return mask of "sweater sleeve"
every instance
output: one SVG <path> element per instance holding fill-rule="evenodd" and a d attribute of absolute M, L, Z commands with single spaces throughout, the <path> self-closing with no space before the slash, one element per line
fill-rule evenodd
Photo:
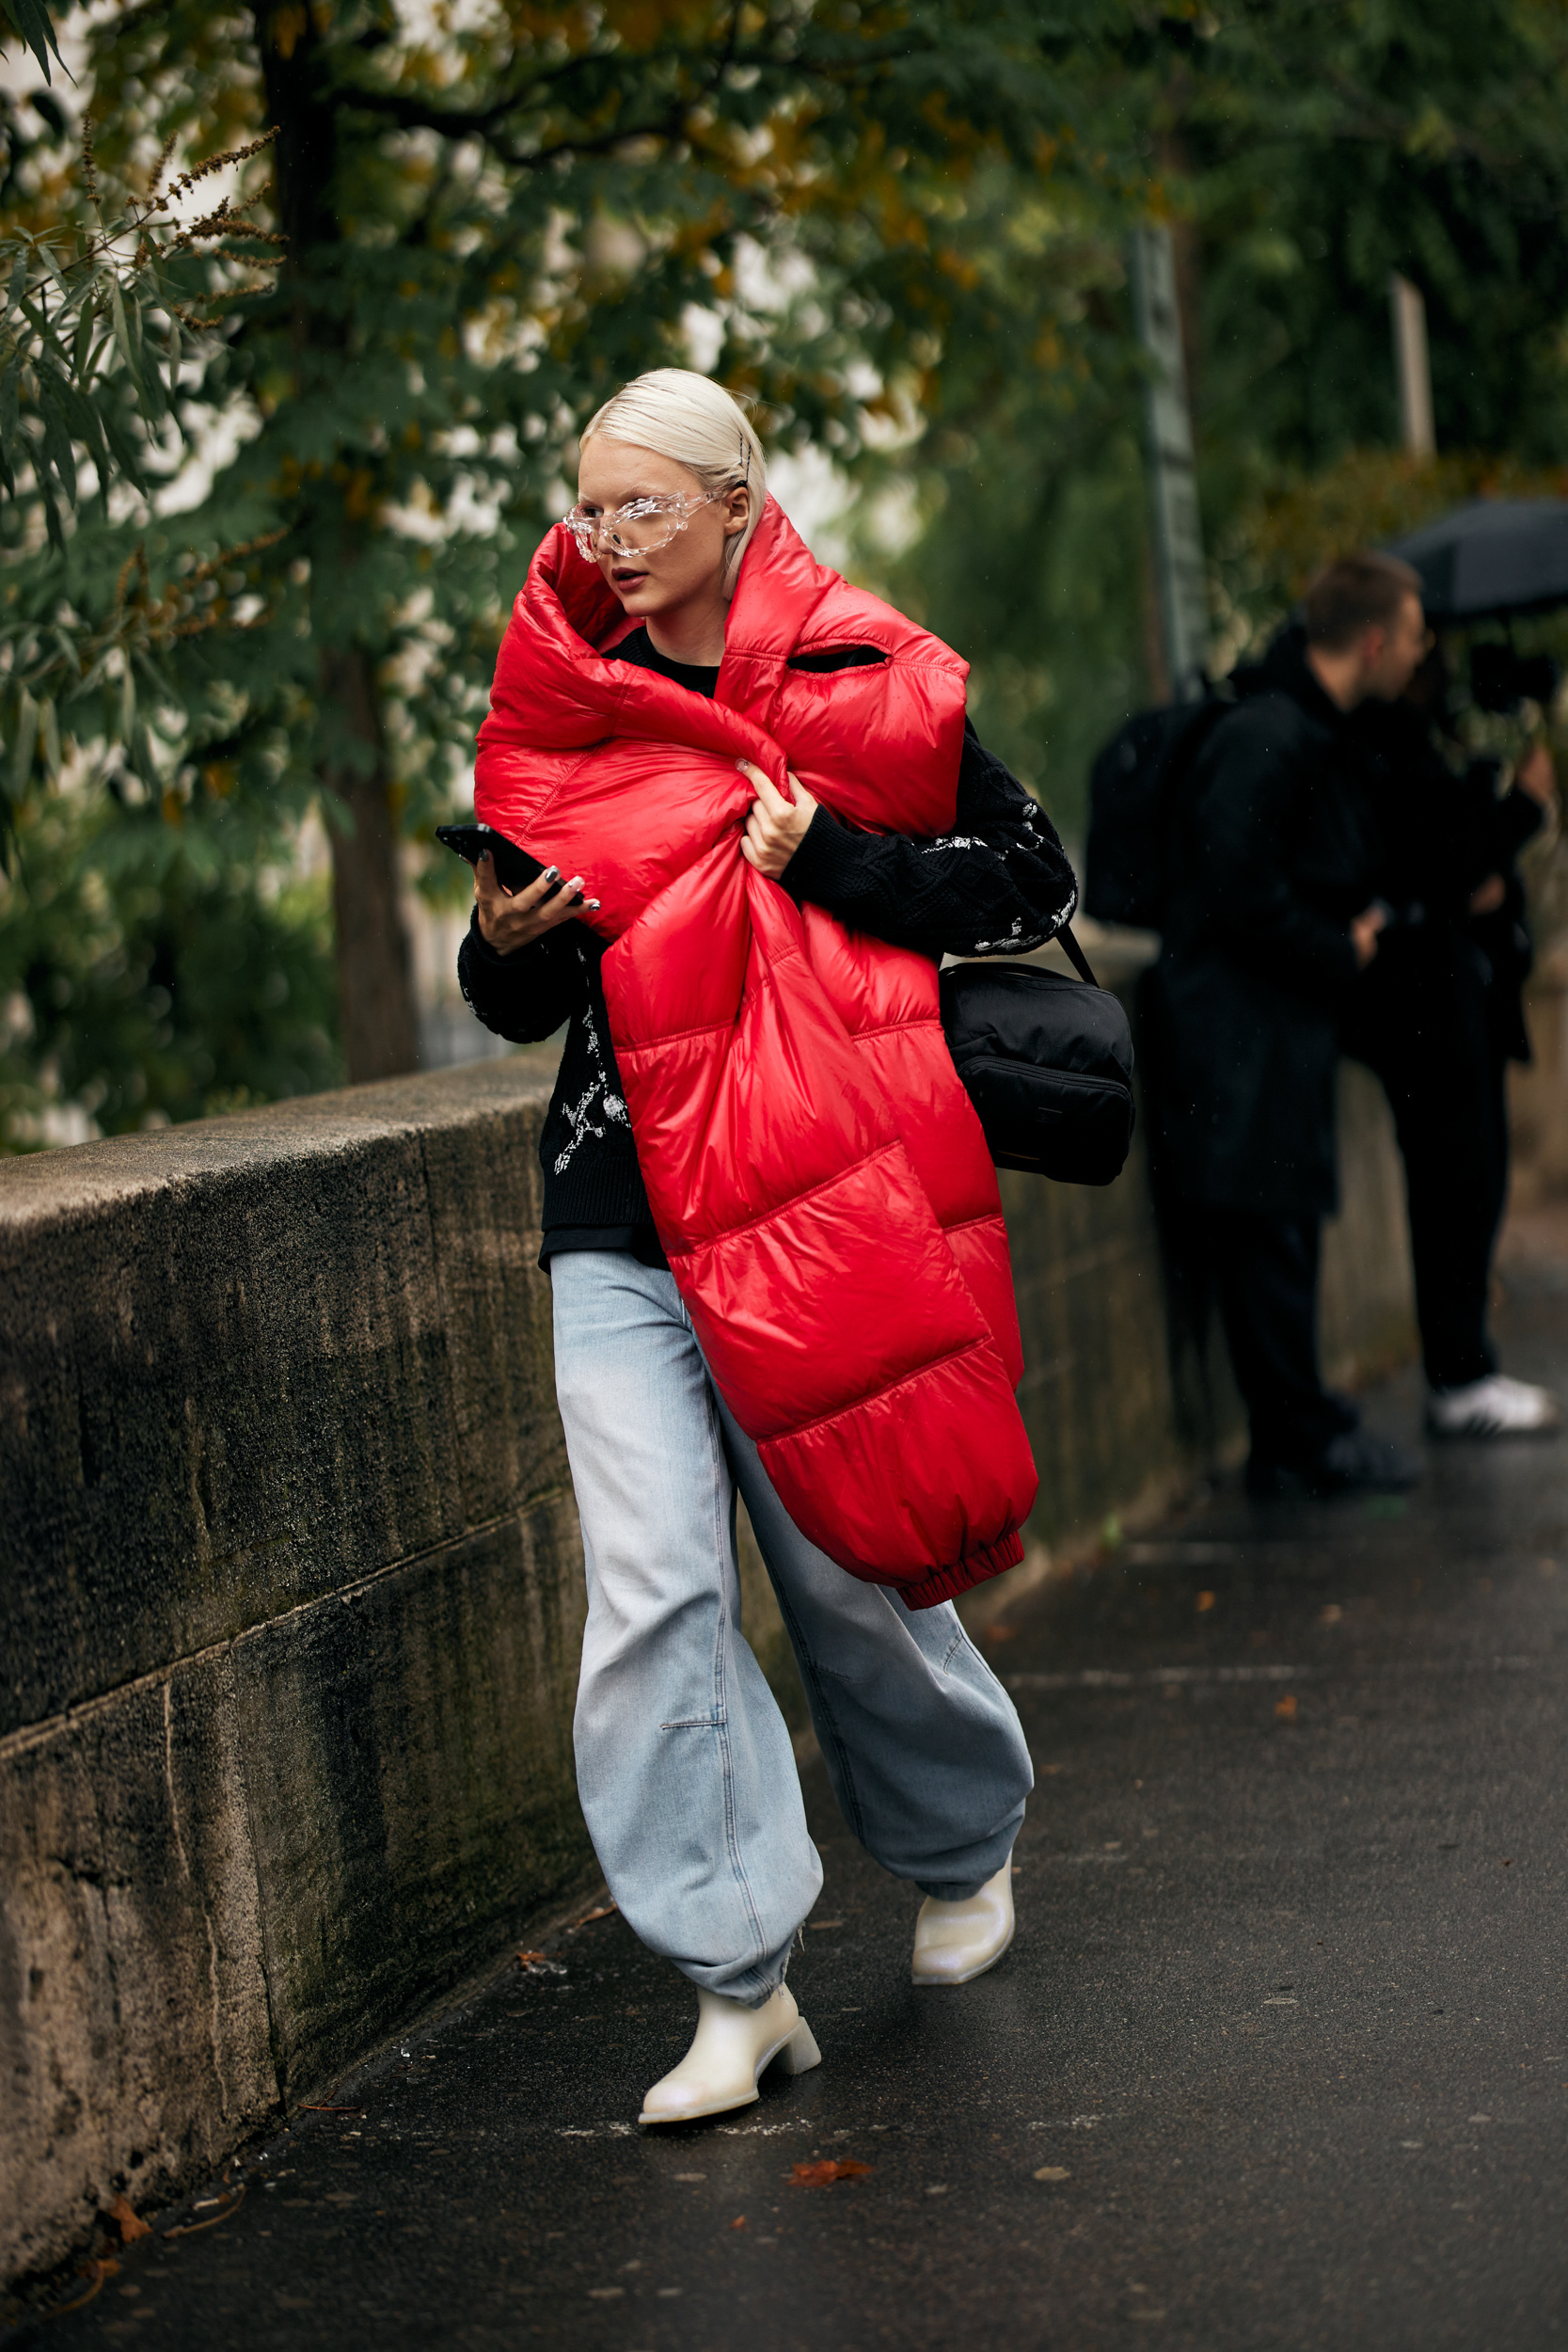
<path fill-rule="evenodd" d="M 851 929 L 936 956 L 1022 953 L 1045 944 L 1069 921 L 1077 904 L 1077 885 L 1064 849 L 1049 818 L 999 759 L 985 751 L 966 720 L 953 833 L 932 838 L 852 832 L 821 807 L 781 879 L 792 897 L 823 906 Z"/>
<path fill-rule="evenodd" d="M 523 1043 L 544 1041 L 559 1030 L 588 999 L 588 973 L 578 949 L 578 925 L 565 924 L 522 948 L 504 955 L 489 945 L 479 930 L 476 913 L 459 949 L 457 964 L 461 992 L 482 1024 L 509 1041 Z"/>

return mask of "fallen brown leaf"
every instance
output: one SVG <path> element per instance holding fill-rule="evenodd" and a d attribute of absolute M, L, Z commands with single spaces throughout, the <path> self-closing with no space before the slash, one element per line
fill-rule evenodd
<path fill-rule="evenodd" d="M 747 2217 L 743 2215 L 735 2218 L 728 2226 L 732 2230 L 739 2230 L 747 2227 Z"/>
<path fill-rule="evenodd" d="M 77 2266 L 77 2276 L 90 2282 L 84 2293 L 66 2302 L 46 2307 L 42 2315 L 49 2318 L 64 2315 L 81 2309 L 100 2293 L 106 2278 L 118 2272 L 120 2266 L 113 2257 L 107 2257 L 83 2263 Z"/>
<path fill-rule="evenodd" d="M 1069 2169 L 1058 2165 L 1047 2165 L 1035 2170 L 1033 2177 L 1037 2182 L 1059 2182 L 1071 2177 Z"/>
<path fill-rule="evenodd" d="M 1199 1613 L 1204 1613 L 1212 1610 L 1216 1604 L 1216 1592 L 1205 1590 L 1199 1592 L 1196 1597 L 1196 1609 Z"/>
<path fill-rule="evenodd" d="M 245 2184 L 239 2184 L 221 2210 L 212 2215 L 210 2218 L 186 2224 L 164 2233 L 166 2240 L 177 2239 L 216 2226 L 227 2219 L 245 2200 L 246 2191 Z"/>
<path fill-rule="evenodd" d="M 544 1962 L 547 1956 L 543 1952 L 529 1950 L 518 1950 L 515 1956 L 519 1964 L 526 1966 Z"/>
<path fill-rule="evenodd" d="M 583 1927 L 614 1915 L 619 1911 L 619 1904 L 612 1900 L 607 1904 L 591 1911 L 571 1924 L 571 1932 Z"/>
<path fill-rule="evenodd" d="M 338 2104 L 302 2103 L 296 2112 L 308 2112 L 363 2116 L 367 2111 L 361 2106 Z"/>
<path fill-rule="evenodd" d="M 150 2227 L 136 2215 L 122 2191 L 107 2209 L 109 2217 L 119 2227 L 121 2242 L 127 2244 L 150 2233 Z"/>
<path fill-rule="evenodd" d="M 1294 1695 L 1287 1694 L 1276 1701 L 1275 1710 L 1277 1719 L 1288 1722 L 1292 1722 L 1296 1719 L 1298 1711 L 1298 1701 Z"/>
<path fill-rule="evenodd" d="M 876 2168 L 855 2158 L 824 2158 L 812 2161 L 797 2161 L 792 2169 L 791 2185 L 811 2186 L 825 2185 L 841 2180 L 870 2175 Z"/>

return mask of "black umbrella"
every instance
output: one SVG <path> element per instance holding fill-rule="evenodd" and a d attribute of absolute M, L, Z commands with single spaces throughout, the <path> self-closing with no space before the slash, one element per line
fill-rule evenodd
<path fill-rule="evenodd" d="M 1390 544 L 1387 551 L 1411 564 L 1421 574 L 1426 612 L 1434 623 L 1451 623 L 1543 610 L 1568 603 L 1568 501 L 1536 500 L 1481 500 L 1461 506 L 1438 521 Z"/>

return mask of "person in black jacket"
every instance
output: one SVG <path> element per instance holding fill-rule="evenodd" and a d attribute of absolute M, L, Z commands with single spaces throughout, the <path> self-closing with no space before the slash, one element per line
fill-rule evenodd
<path fill-rule="evenodd" d="M 1248 1489 L 1260 1496 L 1409 1485 L 1418 1467 L 1398 1449 L 1359 1429 L 1354 1406 L 1323 1387 L 1316 1341 L 1321 1222 L 1336 1207 L 1335 1089 L 1339 1017 L 1359 975 L 1375 958 L 1386 913 L 1374 903 L 1378 845 L 1372 813 L 1357 779 L 1349 714 L 1369 698 L 1398 696 L 1420 660 L 1427 641 L 1417 574 L 1388 558 L 1358 554 L 1330 565 L 1307 591 L 1300 624 L 1282 632 L 1260 665 L 1237 675 L 1238 707 L 1213 727 L 1179 795 L 1163 947 L 1150 986 L 1156 1141 L 1164 1182 L 1176 1200 L 1187 1246 L 1213 1280 L 1251 1428 Z"/>
<path fill-rule="evenodd" d="M 1383 842 L 1377 888 L 1392 913 L 1375 961 L 1352 990 L 1341 1025 L 1344 1048 L 1377 1072 L 1393 1109 L 1405 1170 L 1418 1309 L 1429 1393 L 1426 1421 L 1433 1435 L 1492 1438 L 1550 1430 L 1560 1418 L 1550 1392 L 1499 1373 L 1487 1313 L 1492 1257 L 1508 1188 L 1507 1059 L 1529 1057 L 1519 999 L 1529 953 L 1514 858 L 1538 828 L 1556 784 L 1549 754 L 1537 746 L 1501 798 L 1490 759 L 1450 766 L 1432 733 L 1447 687 L 1441 658 L 1434 650 L 1400 701 L 1365 705 L 1355 719 L 1364 775 Z"/>
<path fill-rule="evenodd" d="M 1536 742 L 1517 765 L 1511 787 L 1499 796 L 1490 761 L 1472 762 L 1465 778 L 1477 834 L 1486 851 L 1484 878 L 1468 897 L 1466 930 L 1485 964 L 1485 1014 L 1491 1089 L 1489 1107 L 1496 1138 L 1495 1171 L 1497 1188 L 1488 1227 L 1495 1243 L 1507 1201 L 1510 1147 L 1506 1073 L 1510 1061 L 1528 1065 L 1534 1057 L 1524 1011 L 1524 990 L 1533 963 L 1533 946 L 1526 921 L 1525 889 L 1515 864 L 1520 852 L 1538 833 L 1557 801 L 1558 786 L 1554 760 L 1545 743 Z"/>

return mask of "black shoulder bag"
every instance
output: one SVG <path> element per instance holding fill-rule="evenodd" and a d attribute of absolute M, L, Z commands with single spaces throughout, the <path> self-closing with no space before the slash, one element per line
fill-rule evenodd
<path fill-rule="evenodd" d="M 1058 1182 L 1102 1185 L 1112 1182 L 1125 1164 L 1133 1132 L 1132 1043 L 1126 1013 L 1116 996 L 1101 988 L 1069 927 L 1057 935 L 1080 979 L 1031 964 L 973 961 L 943 970 L 940 981 L 942 1025 L 957 1071 L 980 1117 L 992 1159 L 998 1166 L 1043 1174 Z"/>

